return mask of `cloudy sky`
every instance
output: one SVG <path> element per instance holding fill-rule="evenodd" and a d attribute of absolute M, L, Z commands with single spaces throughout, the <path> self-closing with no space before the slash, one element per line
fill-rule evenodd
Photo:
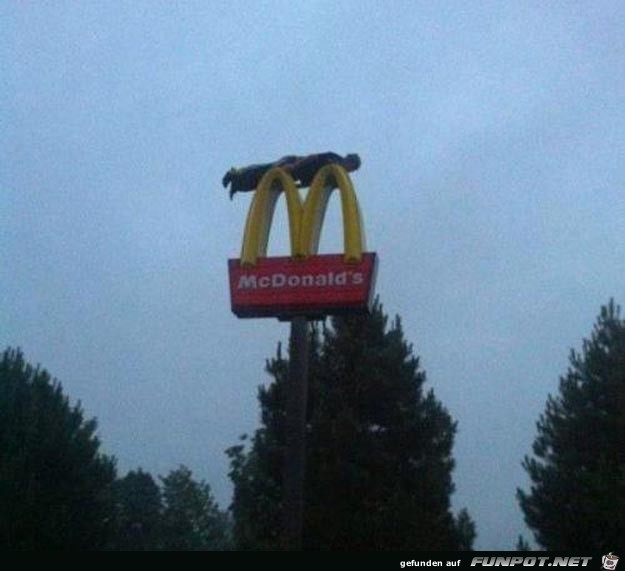
<path fill-rule="evenodd" d="M 288 333 L 288 326 L 271 320 L 237 320 L 229 311 L 226 259 L 238 255 L 249 194 L 230 202 L 219 180 L 230 166 L 322 151 L 359 152 L 364 164 L 353 178 L 364 213 L 369 246 L 382 258 L 377 288 L 387 312 L 402 316 L 406 332 L 428 373 L 428 382 L 458 422 L 455 508 L 467 506 L 478 526 L 477 548 L 511 549 L 524 528 L 514 489 L 528 484 L 520 464 L 535 435 L 535 422 L 567 365 L 568 351 L 588 335 L 601 305 L 611 298 L 625 304 L 625 33 L 625 4 L 618 2 L 364 2 L 347 2 L 5 2 L 0 5 L 0 346 L 21 346 L 30 361 L 43 364 L 99 423 L 105 450 L 117 456 L 121 473 L 138 466 L 161 475 L 182 462 L 208 481 L 225 507 L 231 494 L 224 449 L 258 425 L 257 386 L 266 381 L 262 365 Z M 321 245 L 324 252 L 342 250 L 338 202 L 333 198 Z M 278 212 L 270 252 L 287 252 L 286 214 Z"/>

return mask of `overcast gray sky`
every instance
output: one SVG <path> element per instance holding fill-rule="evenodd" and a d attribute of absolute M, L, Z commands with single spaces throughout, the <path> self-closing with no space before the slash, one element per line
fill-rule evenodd
<path fill-rule="evenodd" d="M 264 381 L 263 362 L 288 335 L 288 326 L 271 320 L 238 320 L 230 313 L 226 259 L 238 256 L 249 194 L 230 202 L 219 181 L 228 167 L 317 151 L 359 152 L 364 164 L 353 177 L 364 214 L 369 247 L 381 256 L 378 291 L 388 313 L 402 315 L 405 331 L 428 374 L 428 382 L 458 422 L 455 508 L 467 506 L 478 526 L 478 549 L 511 549 L 524 529 L 514 490 L 527 482 L 520 464 L 533 439 L 537 418 L 567 365 L 568 351 L 588 335 L 602 303 L 625 300 L 625 66 L 624 2 L 534 2 L 5 2 L 0 5 L 0 101 L 2 130 L 0 172 L 0 346 L 21 345 L 29 361 L 42 363 L 99 423 L 105 450 L 117 456 L 121 473 L 138 466 L 161 475 L 183 462 L 210 483 L 224 507 L 231 495 L 224 449 L 258 425 L 257 386 Z M 323 251 L 342 250 L 338 201 L 333 199 L 321 242 Z M 286 214 L 279 210 L 270 252 L 287 252 Z"/>

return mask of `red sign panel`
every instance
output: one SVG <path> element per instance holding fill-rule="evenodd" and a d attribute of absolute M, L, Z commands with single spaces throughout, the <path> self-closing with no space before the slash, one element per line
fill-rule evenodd
<path fill-rule="evenodd" d="M 238 259 L 229 260 L 229 270 L 232 310 L 238 317 L 272 317 L 287 318 L 296 315 L 305 315 L 313 317 L 336 313 L 367 311 L 372 301 L 377 267 L 377 257 L 375 253 L 364 253 L 360 263 L 346 263 L 342 254 L 319 255 L 296 261 L 290 257 L 272 257 L 260 258 L 255 266 L 242 267 Z"/>

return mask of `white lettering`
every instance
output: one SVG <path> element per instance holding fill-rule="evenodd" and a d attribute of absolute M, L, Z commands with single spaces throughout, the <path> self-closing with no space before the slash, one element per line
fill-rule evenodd
<path fill-rule="evenodd" d="M 347 271 L 336 273 L 332 271 L 325 273 L 300 275 L 296 274 L 277 273 L 259 276 L 252 274 L 241 275 L 238 279 L 237 289 L 242 290 L 251 289 L 282 288 L 287 287 L 291 288 L 304 287 L 342 287 L 350 285 L 355 286 L 362 286 L 365 282 L 365 273 L 357 271 L 355 272 Z"/>
<path fill-rule="evenodd" d="M 355 285 L 359 285 L 363 284 L 364 280 L 364 276 L 363 276 L 362 272 L 354 272 L 352 275 L 352 284 Z"/>
<path fill-rule="evenodd" d="M 323 274 L 322 274 L 315 276 L 315 285 L 321 287 L 322 287 L 326 286 L 327 282 L 327 276 Z"/>
<path fill-rule="evenodd" d="M 257 280 L 256 276 L 252 275 L 248 276 L 242 275 L 239 280 L 238 284 L 237 289 L 251 289 L 249 288 L 255 289 L 257 286 Z"/>
<path fill-rule="evenodd" d="M 285 284 L 287 279 L 285 274 L 274 274 L 272 277 L 272 287 L 278 288 L 279 287 L 283 287 Z"/>

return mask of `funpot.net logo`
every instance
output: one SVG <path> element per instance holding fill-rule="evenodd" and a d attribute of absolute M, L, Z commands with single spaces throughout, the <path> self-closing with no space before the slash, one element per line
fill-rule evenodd
<path fill-rule="evenodd" d="M 483 566 L 487 567 L 498 566 L 519 566 L 532 567 L 537 566 L 541 567 L 546 566 L 561 566 L 565 567 L 574 566 L 586 567 L 593 557 L 557 557 L 515 556 L 497 557 L 477 556 L 471 560 L 471 566 Z"/>
<path fill-rule="evenodd" d="M 613 554 L 611 551 L 610 553 L 602 557 L 602 568 L 611 571 L 613 571 L 616 567 L 620 556 Z"/>

